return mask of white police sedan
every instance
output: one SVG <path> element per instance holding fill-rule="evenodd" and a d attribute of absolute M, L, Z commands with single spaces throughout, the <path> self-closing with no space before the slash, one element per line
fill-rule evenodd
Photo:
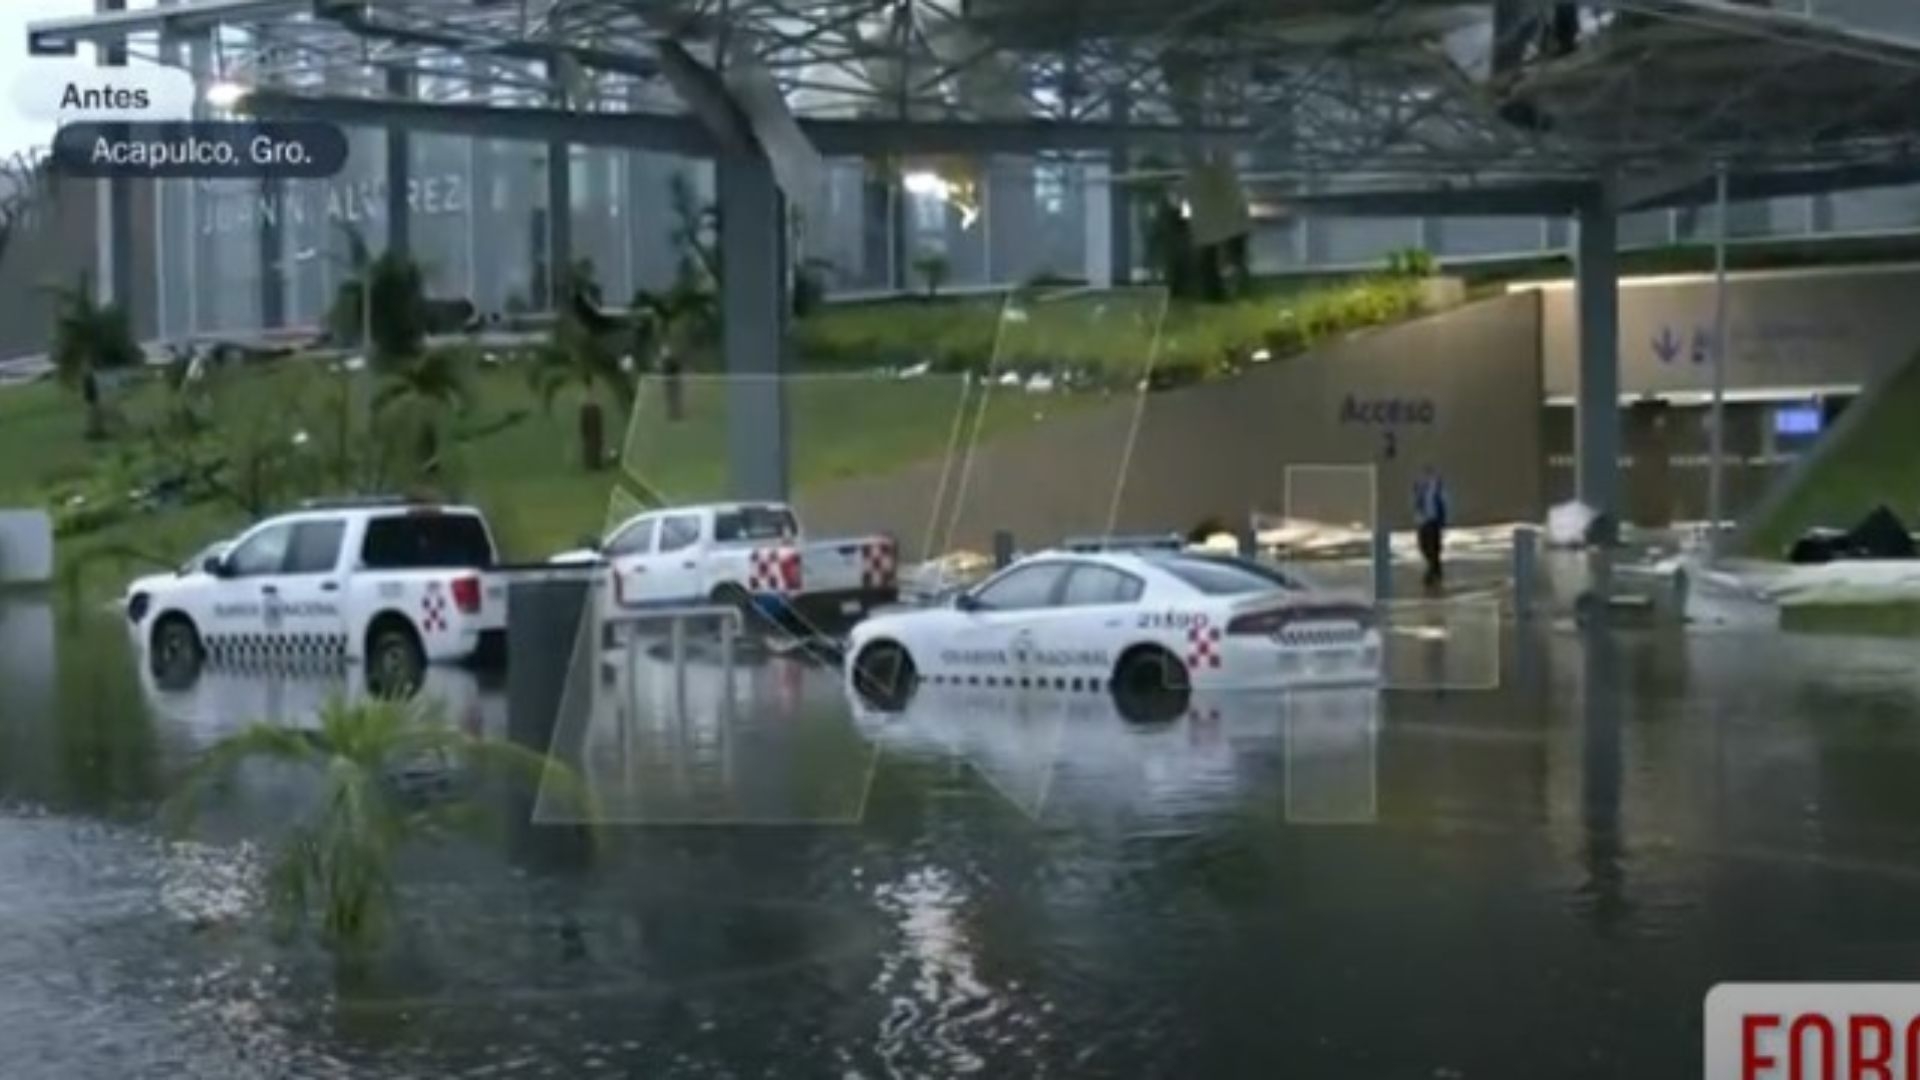
<path fill-rule="evenodd" d="M 879 613 L 854 627 L 847 644 L 849 688 L 875 709 L 901 709 L 921 683 L 1140 696 L 1172 691 L 1379 685 L 1383 652 L 1371 605 L 1362 598 L 1316 590 L 1274 568 L 1242 558 L 1190 552 L 1043 553 L 1020 561 L 939 606 Z"/>

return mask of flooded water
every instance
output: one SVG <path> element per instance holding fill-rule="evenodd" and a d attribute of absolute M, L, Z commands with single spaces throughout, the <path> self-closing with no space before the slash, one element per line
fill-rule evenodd
<path fill-rule="evenodd" d="M 833 671 L 782 659 L 741 659 L 731 691 L 709 656 L 693 659 L 682 686 L 640 657 L 593 673 L 593 686 L 646 680 L 644 716 L 595 701 L 564 709 L 552 737 L 578 760 L 608 825 L 598 849 L 583 849 L 568 810 L 543 791 L 502 842 L 409 851 L 396 890 L 402 926 L 376 972 L 347 990 L 314 945 L 276 939 L 263 909 L 260 874 L 278 828 L 311 793 L 298 776 L 268 769 L 246 772 L 190 844 L 167 842 L 153 818 L 198 749 L 253 719 L 303 723 L 344 677 L 329 671 L 208 671 L 192 687 L 163 692 L 143 676 L 116 621 L 0 600 L 0 1037 L 8 1077 L 778 1077 L 1115 1076 L 1648 1077 L 1698 1075 L 1701 996 L 1721 979 L 1910 979 L 1920 957 L 1920 684 L 1910 644 L 1739 632 L 1497 630 L 1493 689 L 1466 689 L 1414 639 L 1390 693 L 1198 697 L 1173 724 L 1127 725 L 1104 696 L 938 688 L 890 718 L 848 707 Z M 516 725 L 501 691 L 462 672 L 439 672 L 429 689 L 459 725 L 498 735 Z"/>

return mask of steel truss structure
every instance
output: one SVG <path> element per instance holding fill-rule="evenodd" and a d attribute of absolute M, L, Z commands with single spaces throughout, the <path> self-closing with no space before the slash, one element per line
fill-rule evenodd
<path fill-rule="evenodd" d="M 30 43 L 41 52 L 69 51 L 82 42 L 124 44 L 132 58 L 184 64 L 183 41 L 204 42 L 202 75 L 255 87 L 260 112 L 466 132 L 708 152 L 711 129 L 678 69 L 765 72 L 825 154 L 851 155 L 1074 151 L 1127 147 L 1179 171 L 1224 145 L 1248 152 L 1241 166 L 1297 195 L 1368 213 L 1374 190 L 1435 196 L 1427 212 L 1537 211 L 1598 176 L 1616 180 L 1622 207 L 1698 197 L 1719 161 L 1764 194 L 1894 181 L 1914 175 L 1913 134 L 1920 124 L 1920 42 L 1728 0 L 843 0 L 182 0 L 163 7 L 34 24 Z"/>

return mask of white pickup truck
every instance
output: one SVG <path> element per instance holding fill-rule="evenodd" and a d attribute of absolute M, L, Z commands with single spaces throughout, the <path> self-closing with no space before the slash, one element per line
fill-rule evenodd
<path fill-rule="evenodd" d="M 738 502 L 665 508 L 638 514 L 621 523 L 595 545 L 553 556 L 556 563 L 605 563 L 611 580 L 610 602 L 615 611 L 714 603 L 750 606 L 786 623 L 788 629 L 819 627 L 858 616 L 897 600 L 897 544 L 887 535 L 807 541 L 791 508 L 778 502 Z"/>
<path fill-rule="evenodd" d="M 504 645 L 507 602 L 493 537 L 481 512 L 469 507 L 375 499 L 308 503 L 300 510 L 265 519 L 227 543 L 215 545 L 177 573 L 140 578 L 127 589 L 125 609 L 157 679 L 193 676 L 208 657 L 344 660 L 365 661 L 369 684 L 401 691 L 417 688 L 428 663 L 466 661 Z"/>

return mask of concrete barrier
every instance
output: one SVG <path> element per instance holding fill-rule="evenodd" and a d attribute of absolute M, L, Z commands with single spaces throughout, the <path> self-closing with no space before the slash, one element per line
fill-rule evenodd
<path fill-rule="evenodd" d="M 52 583 L 54 562 L 54 540 L 51 519 L 44 511 L 24 509 L 0 509 L 0 586 L 28 585 L 39 586 Z"/>

